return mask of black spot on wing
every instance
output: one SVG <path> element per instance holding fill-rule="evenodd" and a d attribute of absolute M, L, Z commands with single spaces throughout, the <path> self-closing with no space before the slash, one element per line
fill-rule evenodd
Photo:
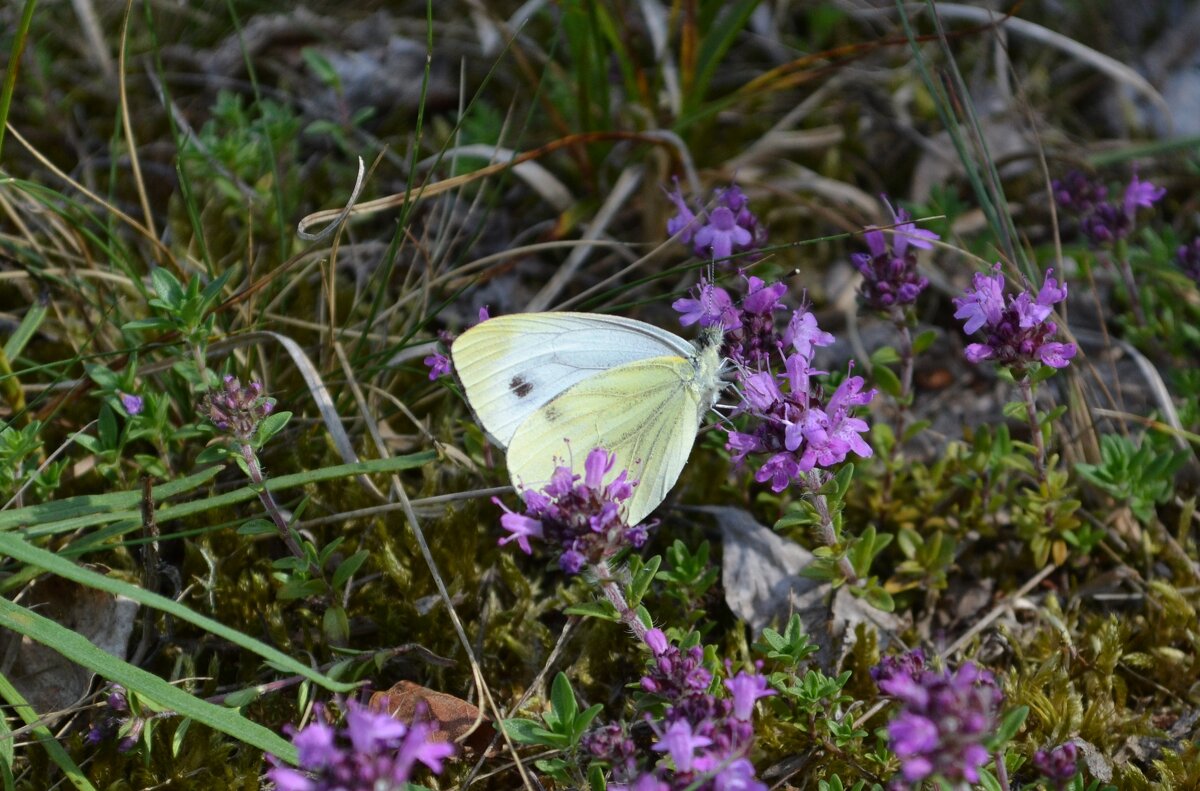
<path fill-rule="evenodd" d="M 529 382 L 521 375 L 514 375 L 509 383 L 509 389 L 519 398 L 525 398 L 533 391 L 533 384 Z"/>

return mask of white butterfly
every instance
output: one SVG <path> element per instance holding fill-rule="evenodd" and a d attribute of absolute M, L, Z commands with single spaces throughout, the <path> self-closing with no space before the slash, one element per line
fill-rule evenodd
<path fill-rule="evenodd" d="M 637 524 L 664 500 L 689 457 L 700 421 L 713 405 L 721 387 L 720 332 L 709 332 L 697 345 L 644 322 L 614 316 L 569 312 L 514 314 L 489 319 L 464 332 L 452 345 L 453 364 L 471 406 L 487 433 L 507 451 L 507 464 L 514 485 L 537 489 L 547 483 L 556 467 L 574 457 L 581 461 L 596 446 L 616 454 L 616 469 L 628 468 L 631 479 L 640 481 L 627 503 L 629 524 Z"/>

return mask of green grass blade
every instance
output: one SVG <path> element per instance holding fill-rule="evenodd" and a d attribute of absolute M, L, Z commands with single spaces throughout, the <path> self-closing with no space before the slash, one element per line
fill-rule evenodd
<path fill-rule="evenodd" d="M 81 791 L 96 791 L 95 787 L 90 783 L 78 766 L 54 736 L 46 725 L 42 723 L 40 717 L 11 683 L 7 677 L 0 673 L 0 698 L 6 702 L 29 727 L 33 736 L 46 751 L 48 756 L 61 770 L 69 782 Z M 11 744 L 12 735 L 10 731 L 4 737 Z"/>
<path fill-rule="evenodd" d="M 743 0 L 722 11 L 707 30 L 699 47 L 696 74 L 691 91 L 684 98 L 684 115 L 689 114 L 699 107 L 716 72 L 724 57 L 738 36 L 742 33 L 750 16 L 759 4 L 761 0 Z"/>
<path fill-rule="evenodd" d="M 0 152 L 2 152 L 6 126 L 12 99 L 15 89 L 21 56 L 28 38 L 35 8 L 37 4 L 36 0 L 27 0 L 20 21 L 16 30 L 2 87 L 0 91 Z"/>
<path fill-rule="evenodd" d="M 147 607 L 161 611 L 239 646 L 259 656 L 281 670 L 304 677 L 325 688 L 335 692 L 347 692 L 356 688 L 354 684 L 335 681 L 290 657 L 279 650 L 234 629 L 197 613 L 176 601 L 115 578 L 96 573 L 54 553 L 35 547 L 13 533 L 0 533 L 0 552 L 18 561 L 91 588 L 131 599 Z"/>
<path fill-rule="evenodd" d="M 16 329 L 5 344 L 4 352 L 8 359 L 13 360 L 21 354 L 48 314 L 49 310 L 48 301 L 44 298 L 40 298 L 31 304 Z"/>
<path fill-rule="evenodd" d="M 276 733 L 246 718 L 235 710 L 208 703 L 170 684 L 161 678 L 121 660 L 98 648 L 81 635 L 6 599 L 0 598 L 0 625 L 53 649 L 72 661 L 96 672 L 108 680 L 122 685 L 163 710 L 171 710 L 233 737 L 293 764 L 297 762 L 296 748 Z"/>
<path fill-rule="evenodd" d="M 24 526 L 37 525 L 25 533 L 26 537 L 36 537 L 129 519 L 140 519 L 141 492 L 130 491 L 103 495 L 83 495 L 0 513 L 0 532 Z M 418 467 L 433 460 L 437 455 L 431 451 L 385 459 L 359 462 L 277 477 L 267 481 L 265 488 L 274 493 L 309 484 L 366 474 L 391 473 Z M 156 513 L 160 522 L 258 498 L 257 488 L 248 486 L 221 495 L 159 508 Z M 153 495 L 156 502 L 194 489 L 217 474 L 222 468 L 213 467 L 174 482 L 154 487 Z"/>

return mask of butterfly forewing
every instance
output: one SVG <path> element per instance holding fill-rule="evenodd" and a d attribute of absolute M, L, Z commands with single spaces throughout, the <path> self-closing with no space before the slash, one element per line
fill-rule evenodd
<path fill-rule="evenodd" d="M 512 315 L 492 318 L 463 333 L 452 345 L 453 364 L 469 401 L 485 430 L 499 443 L 509 447 L 517 430 L 529 417 L 565 391 L 592 376 L 632 362 L 669 355 L 685 358 L 694 352 L 689 342 L 649 324 L 623 318 L 581 313 L 555 312 Z"/>
<path fill-rule="evenodd" d="M 608 370 L 601 376 L 588 377 L 567 389 L 527 417 L 518 427 L 507 454 L 509 470 L 514 482 L 527 488 L 539 488 L 548 482 L 556 466 L 563 464 L 579 468 L 584 457 L 595 447 L 602 447 L 616 454 L 616 469 L 629 468 L 631 478 L 640 481 L 627 505 L 629 524 L 636 524 L 659 505 L 678 478 L 693 445 L 704 395 L 696 383 L 697 370 L 694 360 L 678 356 L 665 356 L 631 362 Z"/>

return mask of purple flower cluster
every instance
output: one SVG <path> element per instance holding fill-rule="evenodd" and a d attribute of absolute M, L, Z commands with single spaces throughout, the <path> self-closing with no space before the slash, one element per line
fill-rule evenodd
<path fill-rule="evenodd" d="M 586 457 L 582 478 L 565 465 L 557 467 L 548 484 L 541 491 L 525 489 L 520 493 L 525 505 L 525 514 L 510 511 L 497 497 L 492 500 L 504 510 L 500 523 L 510 534 L 499 540 L 502 545 L 514 540 L 527 555 L 531 553 L 530 538 L 543 540 L 560 550 L 559 567 L 568 574 L 576 574 L 588 563 L 594 564 L 614 554 L 625 546 L 641 547 L 647 539 L 646 525 L 629 526 L 624 520 L 622 504 L 632 496 L 634 483 L 629 480 L 627 470 L 622 470 L 609 484 L 604 484 L 605 477 L 615 467 L 616 455 L 596 447 Z"/>
<path fill-rule="evenodd" d="M 444 759 L 453 754 L 455 746 L 446 742 L 429 741 L 429 737 L 436 727 L 419 716 L 410 724 L 405 724 L 386 714 L 373 712 L 351 700 L 347 708 L 345 729 L 337 729 L 323 722 L 316 722 L 293 734 L 292 740 L 299 753 L 299 770 L 284 766 L 272 756 L 267 757 L 275 765 L 266 773 L 278 791 L 399 791 L 406 787 L 418 762 L 437 774 L 441 772 Z"/>
<path fill-rule="evenodd" d="M 1078 749 L 1074 743 L 1068 742 L 1048 750 L 1038 750 L 1034 755 L 1032 763 L 1035 769 L 1051 782 L 1056 791 L 1063 791 L 1073 779 L 1077 772 Z"/>
<path fill-rule="evenodd" d="M 667 232 L 672 236 L 678 235 L 679 242 L 690 246 L 695 255 L 702 258 L 725 259 L 736 253 L 744 253 L 763 247 L 767 237 L 766 229 L 749 208 L 747 195 L 735 184 L 716 192 L 716 206 L 706 211 L 702 209 L 694 211 L 685 199 L 676 183 L 675 189 L 666 195 L 676 205 L 677 213 L 667 222 Z"/>
<path fill-rule="evenodd" d="M 936 671 L 927 667 L 923 653 L 917 650 L 898 657 L 887 657 L 871 671 L 879 690 L 901 702 L 901 710 L 888 725 L 889 746 L 901 761 L 901 774 L 907 783 L 918 784 L 927 778 L 938 776 L 951 783 L 980 781 L 979 769 L 988 761 L 989 753 L 984 743 L 996 727 L 1003 696 L 990 672 L 968 661 L 954 671 Z"/>
<path fill-rule="evenodd" d="M 1146 181 L 1141 181 L 1135 172 L 1125 190 L 1119 204 L 1107 200 L 1108 190 L 1098 179 L 1091 178 L 1079 171 L 1071 171 L 1062 179 L 1053 180 L 1052 187 L 1056 200 L 1063 209 L 1073 214 L 1078 218 L 1081 230 L 1094 247 L 1107 246 L 1127 236 L 1133 230 L 1138 208 L 1150 208 L 1165 195 L 1166 190 Z"/>
<path fill-rule="evenodd" d="M 939 236 L 931 231 L 917 228 L 905 210 L 892 208 L 885 196 L 884 201 L 894 217 L 893 234 L 887 237 L 880 228 L 870 227 L 863 236 L 869 252 L 852 254 L 851 261 L 863 276 L 860 292 L 863 303 L 871 308 L 886 311 L 911 305 L 928 285 L 928 279 L 918 276 L 915 249 L 930 249 Z"/>
<path fill-rule="evenodd" d="M 1180 269 L 1191 279 L 1200 285 L 1200 237 L 1196 237 L 1189 243 L 1178 247 L 1176 253 L 1176 262 Z"/>
<path fill-rule="evenodd" d="M 776 693 L 768 688 L 764 675 L 742 671 L 723 683 L 729 697 L 719 698 L 707 692 L 713 677 L 703 665 L 703 649 L 698 645 L 684 650 L 671 644 L 660 629 L 651 629 L 643 636 L 653 655 L 653 665 L 641 682 L 642 688 L 665 702 L 661 720 L 651 724 L 656 740 L 651 750 L 664 756 L 651 766 L 639 765 L 639 756 L 632 741 L 620 725 L 604 725 L 585 736 L 583 748 L 594 757 L 609 763 L 613 781 L 608 788 L 620 791 L 766 791 L 767 786 L 755 778 L 755 769 L 747 757 L 753 744 L 754 732 L 751 722 L 756 700 Z"/>
<path fill-rule="evenodd" d="M 436 351 L 422 359 L 423 363 L 429 370 L 428 376 L 430 381 L 434 381 L 451 373 L 453 369 L 452 363 L 449 357 L 441 351 Z M 449 331 L 443 330 L 438 333 L 438 339 L 444 349 L 449 349 L 455 339 L 455 334 Z M 490 318 L 489 306 L 485 305 L 478 310 L 478 323 L 482 323 Z"/>
<path fill-rule="evenodd" d="M 435 381 L 441 377 L 449 374 L 452 370 L 451 362 L 448 356 L 439 352 L 435 352 L 423 358 L 423 362 L 429 369 L 429 381 Z"/>
<path fill-rule="evenodd" d="M 105 699 L 105 705 L 98 720 L 91 725 L 85 738 L 88 745 L 95 746 L 106 740 L 120 736 L 117 747 L 119 752 L 129 752 L 139 741 L 146 721 L 141 717 L 133 714 L 124 686 L 112 684 Z"/>
<path fill-rule="evenodd" d="M 724 328 L 723 355 L 735 364 L 742 398 L 734 414 L 750 415 L 754 425 L 749 431 L 727 430 L 727 448 L 734 453 L 734 462 L 741 463 L 749 454 L 770 454 L 755 476 L 760 483 L 770 481 L 773 491 L 780 492 L 814 467 L 829 467 L 843 462 L 850 452 L 866 458 L 873 452 L 860 435 L 870 428 L 865 421 L 853 415 L 853 409 L 871 402 L 876 390 L 863 391 L 863 377 L 847 376 L 828 399 L 816 376 L 828 373 L 812 368 L 816 348 L 833 344 L 833 335 L 820 329 L 814 315 L 806 309 L 794 310 L 781 333 L 774 317 L 786 309 L 781 300 L 787 289 L 783 283 L 768 284 L 753 276 L 746 278 L 747 293 L 736 308 L 730 294 L 702 279 L 695 297 L 677 300 L 672 306 L 681 313 L 681 324 Z M 775 374 L 772 365 L 782 360 L 784 374 Z"/>
<path fill-rule="evenodd" d="M 1022 374 L 1027 366 L 1038 362 L 1056 368 L 1066 367 L 1077 352 L 1074 344 L 1052 341 L 1058 326 L 1049 319 L 1054 305 L 1067 298 L 1067 286 L 1051 276 L 1054 270 L 1048 270 L 1043 284 L 1035 298 L 1025 289 L 1015 296 L 1004 294 L 1004 278 L 997 263 L 991 275 L 980 273 L 974 275 L 973 288 L 962 297 L 954 300 L 957 310 L 954 317 L 964 321 L 964 333 L 972 334 L 983 329 L 985 342 L 969 344 L 965 350 L 967 359 L 974 363 L 990 360 L 1013 369 L 1014 373 Z"/>
<path fill-rule="evenodd" d="M 262 384 L 255 381 L 243 387 L 234 375 L 225 375 L 222 389 L 211 391 L 202 398 L 201 410 L 216 428 L 242 441 L 250 441 L 259 425 L 273 410 L 275 401 L 264 396 Z"/>

